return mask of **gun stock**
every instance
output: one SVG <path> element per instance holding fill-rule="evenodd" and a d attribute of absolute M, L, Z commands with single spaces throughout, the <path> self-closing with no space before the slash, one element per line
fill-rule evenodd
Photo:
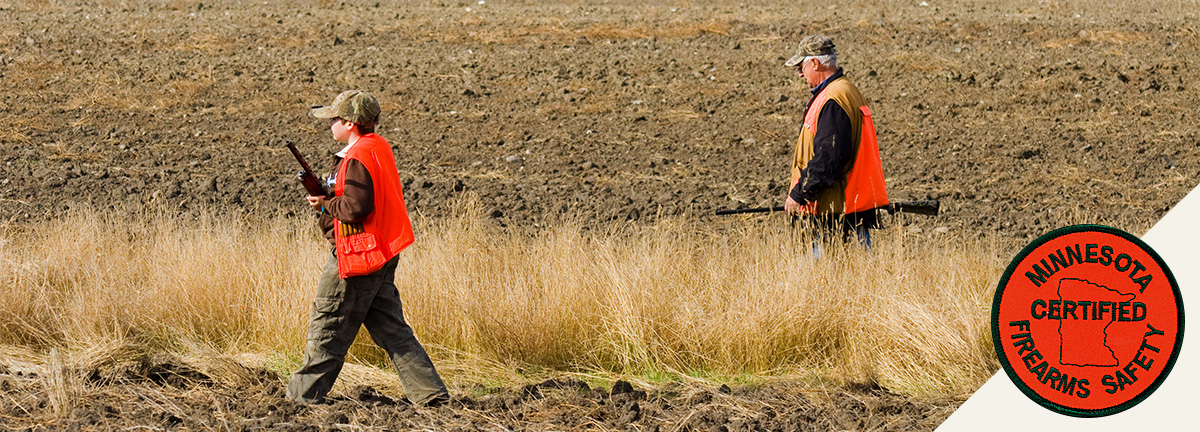
<path fill-rule="evenodd" d="M 884 208 L 893 214 L 898 213 L 911 213 L 931 216 L 935 216 L 939 214 L 940 206 L 940 201 L 936 200 L 923 200 L 919 201 L 906 201 L 891 203 Z"/>
<path fill-rule="evenodd" d="M 940 203 L 938 200 L 923 200 L 921 201 L 905 201 L 892 203 L 879 208 L 887 211 L 892 214 L 899 213 L 909 213 L 933 216 L 939 215 Z M 784 206 L 774 206 L 772 207 L 765 207 L 742 209 L 725 209 L 716 211 L 716 215 L 780 212 L 784 211 Z"/>
<path fill-rule="evenodd" d="M 316 196 L 329 196 L 328 191 L 320 183 L 318 179 L 298 150 L 293 142 L 288 139 L 286 145 L 302 168 L 297 174 L 297 178 L 305 188 L 309 195 Z"/>

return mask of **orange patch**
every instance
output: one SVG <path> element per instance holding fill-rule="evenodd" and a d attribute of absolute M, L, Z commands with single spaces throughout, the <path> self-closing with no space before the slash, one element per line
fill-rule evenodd
<path fill-rule="evenodd" d="M 1175 361 L 1182 343 L 1184 314 L 1177 282 L 1161 258 L 1146 243 L 1124 231 L 1100 225 L 1077 225 L 1058 229 L 1035 240 L 1018 254 L 1000 280 L 991 312 L 994 347 L 1008 376 L 1031 399 L 1054 412 L 1079 417 L 1099 417 L 1121 412 L 1143 401 L 1165 380 Z"/>

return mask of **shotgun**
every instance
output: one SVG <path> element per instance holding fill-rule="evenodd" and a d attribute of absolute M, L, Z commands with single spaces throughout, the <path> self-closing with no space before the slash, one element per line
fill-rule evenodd
<path fill-rule="evenodd" d="M 920 201 L 906 201 L 890 203 L 879 208 L 887 211 L 891 214 L 900 213 L 909 213 L 933 216 L 939 215 L 940 202 L 937 200 L 922 200 Z M 725 209 L 716 211 L 716 215 L 744 214 L 745 213 L 757 213 L 780 212 L 784 211 L 784 206 L 776 206 L 772 207 L 765 207 L 742 209 Z"/>
<path fill-rule="evenodd" d="M 285 144 L 302 167 L 302 168 L 297 174 L 298 180 L 302 183 L 309 195 L 314 196 L 329 196 L 328 192 L 321 184 L 292 141 L 288 140 Z"/>

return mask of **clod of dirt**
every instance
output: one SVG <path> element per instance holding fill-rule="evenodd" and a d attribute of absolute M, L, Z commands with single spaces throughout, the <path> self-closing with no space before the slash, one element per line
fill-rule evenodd
<path fill-rule="evenodd" d="M 620 411 L 624 411 L 617 420 L 618 424 L 629 424 L 635 422 L 641 417 L 642 411 L 640 405 L 636 402 L 630 402 L 629 404 L 622 407 Z"/>
<path fill-rule="evenodd" d="M 623 406 L 634 401 L 642 401 L 646 400 L 647 392 L 634 389 L 630 383 L 622 380 L 616 382 L 611 392 L 610 397 L 612 403 L 619 406 Z"/>
<path fill-rule="evenodd" d="M 535 385 L 528 385 L 522 388 L 522 393 L 525 399 L 539 399 L 544 397 L 544 396 L 540 388 Z"/>
<path fill-rule="evenodd" d="M 615 396 L 616 395 L 627 393 L 634 391 L 632 384 L 628 382 L 623 380 L 618 380 L 613 386 L 611 391 L 611 395 Z"/>
<path fill-rule="evenodd" d="M 868 381 L 866 382 L 853 382 L 846 384 L 846 390 L 850 392 L 863 393 L 876 395 L 885 394 L 893 395 L 895 394 L 875 381 Z"/>
<path fill-rule="evenodd" d="M 548 379 L 536 385 L 538 387 L 544 389 L 572 389 L 581 392 L 587 392 L 590 390 L 590 386 L 586 383 L 580 380 L 561 378 L 556 378 L 554 379 Z"/>
<path fill-rule="evenodd" d="M 353 400 L 376 406 L 387 405 L 395 405 L 396 401 L 380 393 L 372 387 L 363 385 L 359 385 L 351 389 L 346 395 Z"/>
<path fill-rule="evenodd" d="M 552 379 L 548 379 L 537 384 L 532 384 L 522 387 L 521 392 L 525 399 L 540 399 L 545 397 L 544 390 L 573 391 L 578 394 L 586 394 L 590 392 L 591 388 L 585 382 L 578 380 L 562 378 L 556 378 Z"/>
<path fill-rule="evenodd" d="M 488 411 L 503 410 L 512 410 L 520 404 L 521 400 L 520 396 L 509 393 L 503 393 L 499 395 L 493 395 L 485 397 L 480 403 L 481 408 Z"/>
<path fill-rule="evenodd" d="M 157 419 L 157 423 L 168 427 L 173 426 L 180 424 L 183 420 L 174 414 L 173 413 L 162 411 L 164 412 L 159 412 L 152 416 L 153 418 Z"/>
<path fill-rule="evenodd" d="M 81 374 L 87 377 L 89 381 L 101 383 L 108 382 L 128 382 L 132 383 L 147 382 L 163 386 L 182 388 L 195 384 L 210 385 L 212 381 L 209 376 L 187 365 L 174 355 L 160 353 L 152 355 L 142 355 L 132 359 L 123 359 L 115 358 L 86 370 Z"/>
<path fill-rule="evenodd" d="M 338 411 L 334 411 L 327 414 L 323 420 L 323 424 L 327 426 L 332 426 L 342 424 L 349 424 L 349 419 L 347 415 Z"/>
<path fill-rule="evenodd" d="M 688 398 L 685 403 L 688 405 L 701 405 L 706 404 L 712 401 L 712 394 L 706 391 L 695 394 Z"/>
<path fill-rule="evenodd" d="M 150 359 L 149 363 L 145 365 L 144 374 L 145 378 L 157 384 L 178 387 L 183 387 L 193 384 L 211 384 L 211 379 L 206 375 L 182 363 L 173 356 L 155 356 Z"/>

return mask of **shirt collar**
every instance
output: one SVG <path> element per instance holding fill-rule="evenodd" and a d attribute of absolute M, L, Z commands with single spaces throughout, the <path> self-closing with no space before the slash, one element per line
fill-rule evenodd
<path fill-rule="evenodd" d="M 810 90 L 814 96 L 818 94 L 832 81 L 842 77 L 844 74 L 843 69 L 839 67 L 839 69 L 832 75 L 825 80 L 818 86 Z"/>

